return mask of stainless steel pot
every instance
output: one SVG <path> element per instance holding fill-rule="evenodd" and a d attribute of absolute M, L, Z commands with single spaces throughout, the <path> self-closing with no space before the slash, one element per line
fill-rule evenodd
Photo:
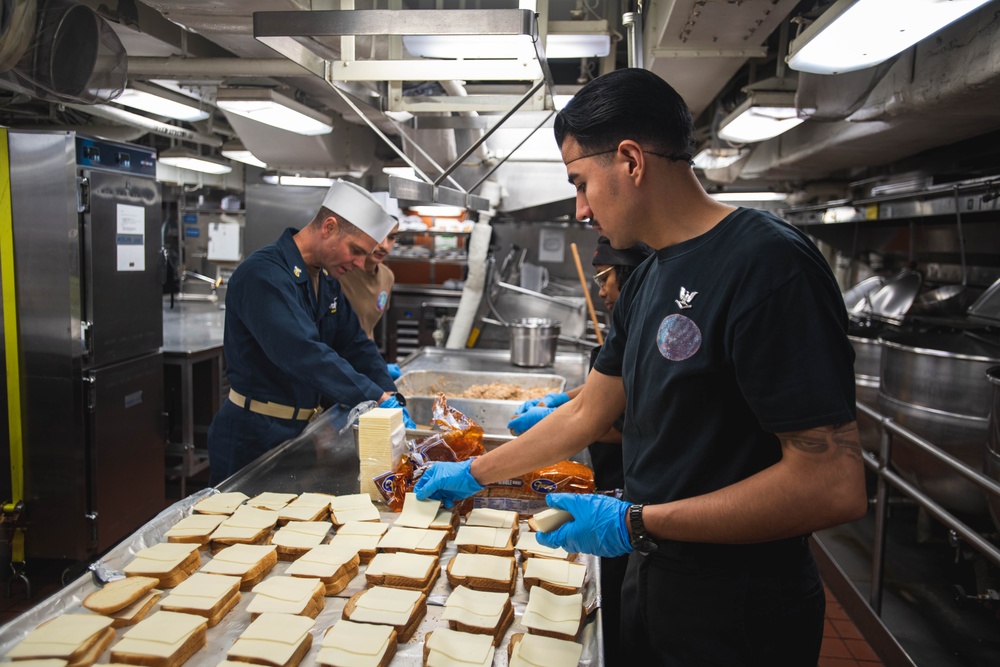
<path fill-rule="evenodd" d="M 880 341 L 875 334 L 864 335 L 857 333 L 848 336 L 855 351 L 856 400 L 874 408 L 877 404 L 882 350 Z M 876 421 L 859 411 L 857 419 L 860 438 L 863 449 L 878 454 L 880 447 L 880 429 Z"/>
<path fill-rule="evenodd" d="M 993 367 L 986 372 L 987 379 L 991 388 L 991 409 L 988 424 L 987 446 L 985 466 L 985 474 L 995 481 L 1000 482 L 1000 367 Z M 1000 499 L 990 495 L 988 501 L 991 516 L 994 524 L 1000 529 Z"/>
<path fill-rule="evenodd" d="M 879 411 L 976 470 L 983 471 L 986 445 L 987 423 L 991 404 L 990 385 L 982 379 L 987 369 L 1000 363 L 1000 344 L 966 334 L 885 334 L 882 338 L 882 361 L 878 403 Z M 901 474 L 939 503 L 950 509 L 972 513 L 984 513 L 986 509 L 986 493 L 899 437 L 893 443 L 893 462 Z"/>
<path fill-rule="evenodd" d="M 522 318 L 508 323 L 508 329 L 510 336 L 511 364 L 523 367 L 546 367 L 554 364 L 561 326 L 559 321 L 546 318 Z"/>

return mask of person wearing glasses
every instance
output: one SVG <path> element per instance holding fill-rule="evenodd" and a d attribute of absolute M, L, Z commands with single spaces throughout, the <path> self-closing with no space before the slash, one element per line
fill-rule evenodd
<path fill-rule="evenodd" d="M 417 497 L 456 501 L 490 484 L 543 467 L 580 451 L 625 413 L 622 449 L 626 499 L 597 494 L 548 494 L 547 504 L 568 511 L 574 519 L 537 538 L 541 544 L 603 556 L 630 555 L 622 596 L 621 650 L 625 664 L 686 665 L 816 665 L 823 636 L 825 596 L 807 540 L 809 533 L 859 518 L 867 511 L 864 471 L 857 429 L 852 347 L 848 341 L 846 308 L 828 263 L 805 234 L 768 212 L 727 206 L 708 196 L 691 167 L 694 122 L 684 101 L 669 84 L 645 69 L 621 69 L 587 82 L 556 118 L 554 128 L 569 180 L 576 188 L 576 217 L 587 220 L 618 249 L 644 242 L 656 251 L 628 281 L 613 311 L 611 330 L 581 393 L 523 435 L 471 461 L 432 464 L 415 487 Z"/>

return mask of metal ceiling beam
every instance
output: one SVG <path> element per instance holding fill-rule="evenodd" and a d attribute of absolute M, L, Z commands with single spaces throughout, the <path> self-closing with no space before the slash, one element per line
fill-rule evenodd
<path fill-rule="evenodd" d="M 308 76 L 310 72 L 297 63 L 284 58 L 256 59 L 234 58 L 128 57 L 128 72 L 131 77 L 188 79 L 194 77 L 204 77 L 222 79 L 236 77 L 295 77 Z"/>

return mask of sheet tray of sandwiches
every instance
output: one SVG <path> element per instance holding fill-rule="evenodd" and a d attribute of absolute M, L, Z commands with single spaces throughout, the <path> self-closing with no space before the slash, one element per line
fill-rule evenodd
<path fill-rule="evenodd" d="M 398 514 L 374 503 L 368 493 L 341 495 L 265 492 L 251 498 L 240 492 L 218 493 L 210 488 L 170 507 L 66 588 L 0 629 L 0 661 L 11 667 L 83 667 L 118 664 L 152 667 L 245 667 L 249 664 L 277 667 L 495 666 L 556 667 L 600 664 L 598 558 L 540 546 L 533 534 L 569 518 L 551 510 L 525 518 L 512 511 L 480 507 L 463 516 L 435 501 L 420 501 L 408 493 Z"/>

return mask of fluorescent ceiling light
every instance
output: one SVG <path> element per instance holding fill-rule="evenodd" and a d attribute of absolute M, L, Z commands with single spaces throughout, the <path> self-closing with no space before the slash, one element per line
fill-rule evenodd
<path fill-rule="evenodd" d="M 553 95 L 553 104 L 556 110 L 559 111 L 566 107 L 573 98 L 575 96 L 573 95 L 555 94 L 557 95 Z"/>
<path fill-rule="evenodd" d="M 411 180 L 419 180 L 413 167 L 383 167 L 382 172 L 387 175 L 394 176 Z"/>
<path fill-rule="evenodd" d="M 239 141 L 230 141 L 223 144 L 220 150 L 223 157 L 256 167 L 267 168 L 267 164 L 257 158 Z"/>
<path fill-rule="evenodd" d="M 767 192 L 726 192 L 713 194 L 709 195 L 716 200 L 722 202 L 754 202 L 783 201 L 787 199 L 787 193 Z"/>
<path fill-rule="evenodd" d="M 881 63 L 985 4 L 990 0 L 839 0 L 804 30 L 790 45 L 787 61 L 791 69 L 818 74 L 834 74 L 867 68 Z"/>
<path fill-rule="evenodd" d="M 409 207 L 410 211 L 417 215 L 427 217 L 445 217 L 456 218 L 462 215 L 466 210 L 460 207 L 436 205 L 428 205 L 426 206 L 421 205 Z"/>
<path fill-rule="evenodd" d="M 501 59 L 514 60 L 534 59 L 537 55 L 531 35 L 408 35 L 403 37 L 403 45 L 412 56 L 429 58 L 474 60 L 497 60 Z"/>
<path fill-rule="evenodd" d="M 779 135 L 802 123 L 804 119 L 798 117 L 794 102 L 794 92 L 751 91 L 748 98 L 723 120 L 718 133 L 720 138 L 737 143 L 750 143 L 763 141 Z"/>
<path fill-rule="evenodd" d="M 610 53 L 610 34 L 549 34 L 546 39 L 545 48 L 546 59 L 573 58 L 604 57 Z"/>
<path fill-rule="evenodd" d="M 336 181 L 332 178 L 322 177 L 307 177 L 295 175 L 264 174 L 263 181 L 268 184 L 277 185 L 319 187 L 329 187 Z"/>
<path fill-rule="evenodd" d="M 217 175 L 226 174 L 232 172 L 232 166 L 224 162 L 207 156 L 203 156 L 191 149 L 183 147 L 172 147 L 161 152 L 158 156 L 158 161 L 163 164 L 188 170 Z"/>
<path fill-rule="evenodd" d="M 736 148 L 706 148 L 693 157 L 694 166 L 703 170 L 720 169 L 728 167 L 739 160 L 746 155 L 748 151 Z"/>
<path fill-rule="evenodd" d="M 309 136 L 327 134 L 333 131 L 332 120 L 323 114 L 270 89 L 220 88 L 217 94 L 216 105 L 224 111 L 246 117 L 252 120 L 303 135 Z"/>
<path fill-rule="evenodd" d="M 203 120 L 209 117 L 210 113 L 201 107 L 201 101 L 165 89 L 136 82 L 131 82 L 121 95 L 113 100 L 116 103 L 157 115 L 184 121 L 194 121 Z"/>

